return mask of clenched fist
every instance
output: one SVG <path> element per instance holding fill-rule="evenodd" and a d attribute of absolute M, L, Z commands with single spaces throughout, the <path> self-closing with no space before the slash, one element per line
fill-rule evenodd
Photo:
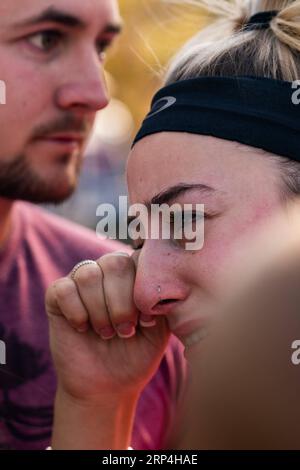
<path fill-rule="evenodd" d="M 101 396 L 103 400 L 128 394 L 139 394 L 159 366 L 169 338 L 169 330 L 165 319 L 161 317 L 154 319 L 144 318 L 135 306 L 133 299 L 133 290 L 135 279 L 135 263 L 132 257 L 126 254 L 117 253 L 105 255 L 96 261 L 82 265 L 68 276 L 58 280 L 51 285 L 46 294 L 46 308 L 50 323 L 50 340 L 52 353 L 57 372 L 59 387 L 71 396 L 81 400 L 96 400 Z"/>

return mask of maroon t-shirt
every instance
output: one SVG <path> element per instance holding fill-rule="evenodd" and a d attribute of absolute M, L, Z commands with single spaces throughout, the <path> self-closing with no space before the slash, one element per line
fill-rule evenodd
<path fill-rule="evenodd" d="M 6 365 L 0 365 L 0 449 L 45 449 L 50 443 L 56 380 L 49 349 L 48 322 L 44 306 L 44 298 L 45 290 L 52 281 L 67 274 L 75 264 L 84 259 L 97 259 L 103 254 L 124 248 L 117 243 L 97 238 L 93 232 L 48 213 L 36 206 L 26 203 L 18 202 L 14 204 L 12 218 L 13 228 L 10 238 L 0 252 L 0 339 L 6 343 Z M 176 403 L 180 394 L 185 372 L 185 365 L 181 346 L 173 337 L 158 371 L 144 391 L 138 404 L 132 444 L 135 449 L 160 449 L 169 430 Z"/>

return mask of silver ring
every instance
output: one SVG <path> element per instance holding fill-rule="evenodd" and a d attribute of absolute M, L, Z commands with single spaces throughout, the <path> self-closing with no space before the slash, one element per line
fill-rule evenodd
<path fill-rule="evenodd" d="M 91 264 L 96 264 L 98 267 L 98 263 L 96 261 L 92 260 L 86 260 L 79 262 L 72 270 L 70 276 L 72 280 L 75 280 L 75 275 L 78 270 L 83 266 Z"/>

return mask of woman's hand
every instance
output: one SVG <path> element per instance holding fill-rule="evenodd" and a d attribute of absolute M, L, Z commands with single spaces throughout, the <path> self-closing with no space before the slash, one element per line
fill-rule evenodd
<path fill-rule="evenodd" d="M 50 323 L 50 338 L 52 354 L 57 371 L 59 387 L 67 394 L 86 403 L 111 401 L 128 396 L 138 396 L 157 369 L 164 353 L 169 337 L 169 332 L 165 318 L 156 318 L 156 326 L 148 327 L 141 327 L 139 321 L 140 313 L 136 308 L 133 301 L 133 289 L 135 277 L 135 265 L 131 256 L 124 254 L 110 254 L 104 256 L 97 261 L 80 267 L 75 274 L 58 280 L 51 285 L 46 294 L 46 308 Z M 136 334 L 132 328 L 136 328 Z"/>

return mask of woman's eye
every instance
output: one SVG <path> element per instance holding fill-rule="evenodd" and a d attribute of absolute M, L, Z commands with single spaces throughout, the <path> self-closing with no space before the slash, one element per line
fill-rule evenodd
<path fill-rule="evenodd" d="M 62 39 L 62 33 L 58 31 L 50 30 L 48 31 L 44 31 L 33 35 L 29 37 L 28 42 L 37 49 L 38 49 L 43 52 L 50 52 L 57 47 Z"/>
<path fill-rule="evenodd" d="M 202 224 L 207 217 L 207 216 L 204 212 L 200 211 L 183 211 L 179 218 L 173 217 L 172 218 L 171 222 L 173 226 L 174 232 L 175 233 L 179 232 L 180 233 L 184 233 L 186 230 L 189 231 L 192 229 L 195 229 Z"/>
<path fill-rule="evenodd" d="M 201 211 L 185 211 L 182 215 L 182 219 L 181 224 L 176 226 L 176 222 L 173 226 L 173 235 L 172 239 L 174 244 L 185 249 L 188 243 L 194 243 L 194 246 L 201 247 L 203 246 L 204 238 L 204 222 L 208 215 Z"/>

